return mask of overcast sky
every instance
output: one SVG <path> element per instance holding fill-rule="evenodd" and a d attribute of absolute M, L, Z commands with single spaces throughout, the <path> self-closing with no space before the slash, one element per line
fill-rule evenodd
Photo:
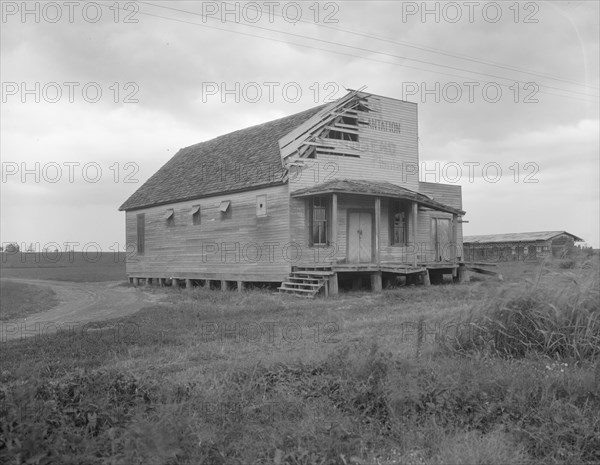
<path fill-rule="evenodd" d="M 1 61 L 2 98 L 1 121 L 1 241 L 40 244 L 76 242 L 81 245 L 96 243 L 106 250 L 125 241 L 125 214 L 116 209 L 180 148 L 235 130 L 292 114 L 344 95 L 349 88 L 419 103 L 419 146 L 423 180 L 461 184 L 467 235 L 565 229 L 599 248 L 600 177 L 599 156 L 599 3 L 595 1 L 553 2 L 290 2 L 120 2 L 104 2 L 2 2 Z"/>

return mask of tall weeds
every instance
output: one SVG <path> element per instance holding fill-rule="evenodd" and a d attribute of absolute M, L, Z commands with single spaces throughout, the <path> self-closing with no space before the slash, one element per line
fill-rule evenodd
<path fill-rule="evenodd" d="M 522 357 L 529 353 L 535 353 L 557 359 L 594 360 L 600 356 L 600 281 L 597 268 L 591 268 L 585 263 L 572 271 L 557 272 L 546 268 L 541 268 L 536 279 L 519 286 L 505 288 L 485 303 L 475 307 L 466 324 L 451 345 L 460 351 L 477 350 L 512 357 Z"/>

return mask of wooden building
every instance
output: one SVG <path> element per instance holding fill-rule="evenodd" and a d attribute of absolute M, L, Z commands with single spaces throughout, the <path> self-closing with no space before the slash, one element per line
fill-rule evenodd
<path fill-rule="evenodd" d="M 466 261 L 489 261 L 487 262 L 537 260 L 548 257 L 565 257 L 574 247 L 574 243 L 584 240 L 565 231 L 543 231 L 539 232 L 515 233 L 469 236 L 464 236 L 464 257 Z"/>
<path fill-rule="evenodd" d="M 462 247 L 462 202 L 460 186 L 419 182 L 417 104 L 353 90 L 338 100 L 280 119 L 237 131 L 182 149 L 130 197 L 119 209 L 126 212 L 127 243 L 132 251 L 127 258 L 127 273 L 131 281 L 185 282 L 189 286 L 197 283 L 227 289 L 235 282 L 240 290 L 246 282 L 281 282 L 280 291 L 311 296 L 319 291 L 337 293 L 340 282 L 358 287 L 362 281 L 376 291 L 382 288 L 382 280 L 430 283 L 430 279 L 457 277 Z"/>

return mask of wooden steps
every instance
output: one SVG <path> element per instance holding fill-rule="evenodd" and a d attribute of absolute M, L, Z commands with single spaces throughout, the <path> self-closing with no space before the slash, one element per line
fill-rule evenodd
<path fill-rule="evenodd" d="M 331 267 L 325 266 L 314 266 L 312 267 L 295 267 L 290 274 L 278 289 L 279 293 L 289 294 L 307 298 L 313 298 L 319 293 L 321 289 L 325 289 L 327 295 L 327 285 L 328 277 L 332 275 Z"/>

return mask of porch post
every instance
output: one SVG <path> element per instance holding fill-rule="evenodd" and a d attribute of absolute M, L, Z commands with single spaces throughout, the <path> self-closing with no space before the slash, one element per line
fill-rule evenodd
<path fill-rule="evenodd" d="M 338 275 L 337 273 L 333 273 L 333 275 L 328 279 L 329 293 L 331 295 L 338 295 L 339 290 L 338 289 Z"/>
<path fill-rule="evenodd" d="M 416 202 L 412 202 L 412 238 L 414 254 L 413 264 L 416 268 L 417 264 L 417 252 L 418 248 L 417 241 L 417 232 L 418 210 L 418 206 Z"/>
<path fill-rule="evenodd" d="M 375 242 L 376 262 L 379 266 L 380 262 L 380 229 L 381 207 L 381 201 L 380 197 L 376 197 L 375 200 Z"/>
<path fill-rule="evenodd" d="M 372 292 L 381 292 L 382 290 L 382 275 L 381 271 L 377 271 L 377 272 L 371 274 L 371 288 Z"/>
<path fill-rule="evenodd" d="M 330 243 L 332 243 L 335 248 L 335 252 L 339 251 L 339 247 L 337 243 L 338 239 L 337 230 L 337 215 L 338 211 L 337 204 L 338 204 L 337 199 L 337 194 L 333 192 L 332 196 L 332 200 L 331 223 L 331 239 Z"/>

